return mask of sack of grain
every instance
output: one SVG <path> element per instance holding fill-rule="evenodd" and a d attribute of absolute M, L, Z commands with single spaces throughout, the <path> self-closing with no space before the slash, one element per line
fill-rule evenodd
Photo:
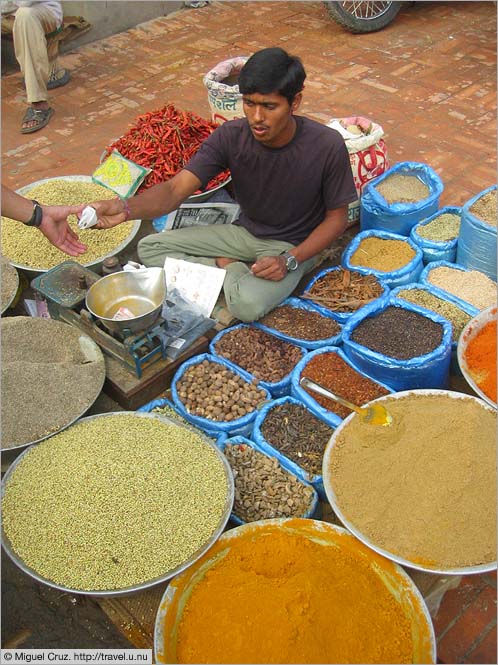
<path fill-rule="evenodd" d="M 208 101 L 212 111 L 212 121 L 218 124 L 222 125 L 225 121 L 243 117 L 242 99 L 237 82 L 239 73 L 244 65 L 248 58 L 239 56 L 220 62 L 207 73 L 203 78 L 203 82 L 207 89 L 208 95 Z"/>
<path fill-rule="evenodd" d="M 497 234 L 497 205 L 496 191 L 498 186 L 494 185 L 484 190 L 464 204 L 462 211 L 462 217 L 457 252 L 457 262 L 467 268 L 471 268 L 479 271 L 496 281 L 497 275 L 497 256 L 496 252 Z"/>

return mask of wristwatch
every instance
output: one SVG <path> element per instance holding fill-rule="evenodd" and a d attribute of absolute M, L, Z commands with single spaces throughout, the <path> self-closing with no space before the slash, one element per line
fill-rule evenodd
<path fill-rule="evenodd" d="M 33 206 L 33 213 L 31 217 L 24 225 L 30 226 L 39 227 L 42 221 L 43 213 L 41 205 L 35 200 L 32 200 Z"/>
<path fill-rule="evenodd" d="M 285 258 L 286 268 L 288 272 L 297 270 L 299 264 L 297 260 L 293 255 L 286 251 L 284 251 L 281 255 Z"/>

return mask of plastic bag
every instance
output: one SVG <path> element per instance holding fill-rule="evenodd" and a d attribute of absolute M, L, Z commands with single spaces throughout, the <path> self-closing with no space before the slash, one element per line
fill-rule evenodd
<path fill-rule="evenodd" d="M 469 209 L 481 198 L 488 193 L 496 190 L 498 186 L 494 185 L 484 190 L 464 204 L 462 211 L 462 216 L 456 262 L 467 268 L 477 270 L 485 274 L 495 282 L 497 278 L 497 254 L 496 250 L 497 236 L 497 227 L 488 224 L 473 215 Z"/>
<path fill-rule="evenodd" d="M 453 239 L 445 241 L 439 241 L 431 240 L 420 235 L 418 231 L 423 227 L 444 214 L 449 214 L 461 216 L 462 210 L 460 207 L 443 207 L 434 214 L 418 223 L 411 229 L 410 238 L 423 251 L 423 262 L 426 264 L 435 261 L 447 261 L 451 262 L 455 261 L 459 239 L 458 235 Z"/>
<path fill-rule="evenodd" d="M 435 171 L 426 164 L 414 162 L 401 162 L 386 171 L 379 177 L 365 185 L 361 200 L 360 222 L 361 230 L 377 229 L 408 236 L 412 228 L 415 224 L 436 212 L 439 207 L 439 198 L 444 188 L 442 181 Z M 378 185 L 387 178 L 395 174 L 416 177 L 426 185 L 430 194 L 424 199 L 414 202 L 397 202 L 389 204 L 377 190 Z"/>

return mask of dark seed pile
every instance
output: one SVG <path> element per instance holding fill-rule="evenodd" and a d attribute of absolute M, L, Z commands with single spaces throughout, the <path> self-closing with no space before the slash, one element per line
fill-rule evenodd
<path fill-rule="evenodd" d="M 341 330 L 340 325 L 334 320 L 324 316 L 317 312 L 288 305 L 281 305 L 268 314 L 259 321 L 261 323 L 293 338 L 313 341 L 330 338 L 336 336 Z"/>
<path fill-rule="evenodd" d="M 334 430 L 301 405 L 288 402 L 277 405 L 269 411 L 261 426 L 261 432 L 268 443 L 299 465 L 312 476 L 321 475 L 323 455 L 326 446 Z"/>
<path fill-rule="evenodd" d="M 374 351 L 399 360 L 405 360 L 424 355 L 434 351 L 441 343 L 443 335 L 443 329 L 441 325 L 422 315 L 399 307 L 390 306 L 378 314 L 363 320 L 354 330 L 351 338 L 356 342 Z"/>

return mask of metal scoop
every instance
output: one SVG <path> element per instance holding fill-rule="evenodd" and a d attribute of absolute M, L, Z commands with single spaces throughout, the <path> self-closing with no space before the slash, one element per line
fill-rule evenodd
<path fill-rule="evenodd" d="M 392 417 L 381 404 L 373 404 L 367 407 L 360 407 L 333 393 L 319 384 L 303 376 L 300 380 L 300 384 L 303 388 L 308 389 L 327 398 L 335 400 L 341 404 L 358 413 L 362 421 L 369 424 L 387 426 L 392 423 Z"/>

